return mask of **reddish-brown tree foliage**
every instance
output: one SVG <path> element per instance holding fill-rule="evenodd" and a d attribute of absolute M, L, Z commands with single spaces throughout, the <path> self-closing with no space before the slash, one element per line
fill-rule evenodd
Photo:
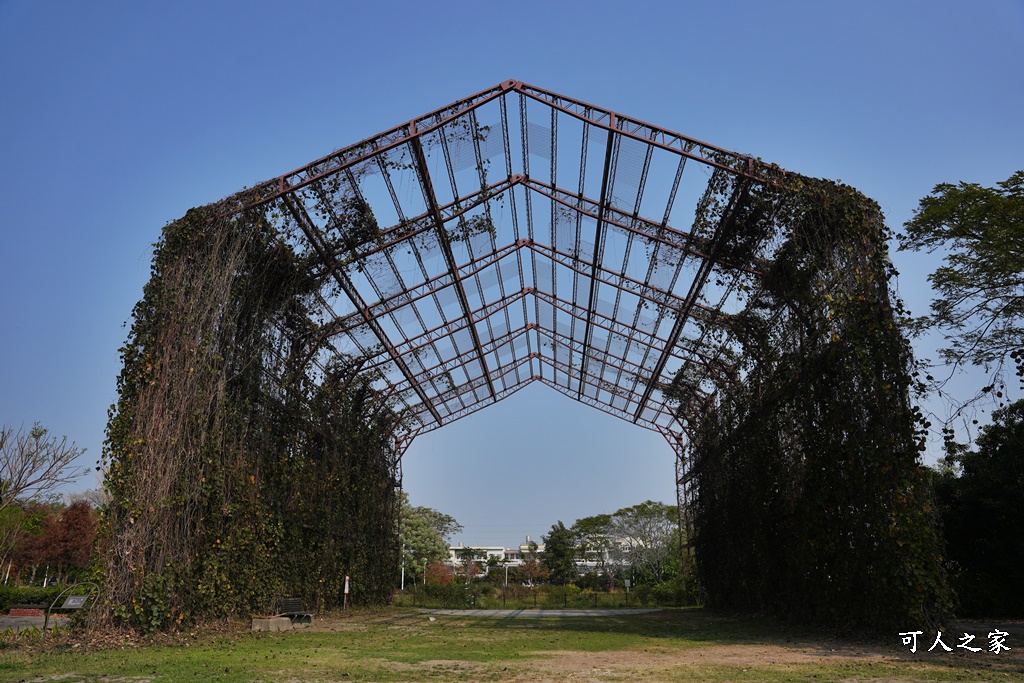
<path fill-rule="evenodd" d="M 31 504 L 26 507 L 21 518 L 21 529 L 10 557 L 12 564 L 20 569 L 16 576 L 31 580 L 41 571 L 48 571 L 49 575 L 65 581 L 72 572 L 86 568 L 93 555 L 99 522 L 97 513 L 91 505 L 83 500 L 67 506 L 40 504 Z"/>
<path fill-rule="evenodd" d="M 56 516 L 52 516 L 48 521 L 48 536 L 51 543 L 46 556 L 54 565 L 65 570 L 84 569 L 88 564 L 92 556 L 98 530 L 98 515 L 91 505 L 83 500 L 67 506 Z"/>
<path fill-rule="evenodd" d="M 428 566 L 425 575 L 425 580 L 427 584 L 447 586 L 452 583 L 454 576 L 454 570 L 448 565 L 441 563 L 435 563 Z"/>

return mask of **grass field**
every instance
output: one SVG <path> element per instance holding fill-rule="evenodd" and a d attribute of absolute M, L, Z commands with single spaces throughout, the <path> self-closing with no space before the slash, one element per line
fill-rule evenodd
<path fill-rule="evenodd" d="M 457 681 L 961 681 L 1024 681 L 1024 637 L 1015 634 L 1006 641 L 1014 650 L 997 655 L 987 652 L 924 653 L 934 636 L 911 656 L 894 633 L 891 644 L 844 641 L 787 630 L 765 619 L 716 615 L 697 609 L 670 610 L 652 614 L 610 617 L 537 619 L 430 616 L 408 609 L 397 608 L 379 611 L 356 611 L 317 620 L 313 627 L 285 633 L 249 633 L 244 624 L 141 643 L 104 641 L 104 647 L 59 635 L 43 646 L 37 634 L 7 635 L 0 642 L 0 681 Z"/>

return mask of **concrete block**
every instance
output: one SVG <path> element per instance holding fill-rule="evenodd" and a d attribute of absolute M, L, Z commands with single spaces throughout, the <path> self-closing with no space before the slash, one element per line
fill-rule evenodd
<path fill-rule="evenodd" d="M 291 620 L 287 617 L 270 617 L 268 618 L 253 618 L 252 621 L 251 631 L 275 632 L 292 630 L 293 626 Z"/>

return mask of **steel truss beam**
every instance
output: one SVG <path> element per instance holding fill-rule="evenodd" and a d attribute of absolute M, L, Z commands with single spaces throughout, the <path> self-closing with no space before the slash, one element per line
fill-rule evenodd
<path fill-rule="evenodd" d="M 328 266 L 331 274 L 345 293 L 359 309 L 367 324 L 371 327 L 383 346 L 387 349 L 396 364 L 402 369 L 403 373 L 409 376 L 411 372 L 375 319 L 368 311 L 366 303 L 347 276 L 336 268 Z M 319 235 L 312 227 L 312 222 L 306 214 L 303 208 L 286 196 L 282 196 L 282 201 L 291 213 L 311 244 L 321 257 L 326 260 L 329 256 Z M 431 406 L 431 413 L 437 422 L 441 423 L 441 416 Z M 427 399 L 421 390 L 417 390 L 426 404 Z"/>
<path fill-rule="evenodd" d="M 416 172 L 425 199 L 434 222 L 435 229 L 449 272 L 453 279 L 453 284 L 464 316 L 468 323 L 468 330 L 471 336 L 480 362 L 484 370 L 484 376 L 492 398 L 496 397 L 496 391 L 487 369 L 487 365 L 476 326 L 472 321 L 472 312 L 463 285 L 463 281 L 458 275 L 458 269 L 445 226 L 445 221 L 438 205 L 420 139 L 415 134 L 415 124 L 411 124 L 411 146 L 414 153 Z"/>
<path fill-rule="evenodd" d="M 669 226 L 652 222 L 641 217 L 628 214 L 612 206 L 605 206 L 603 215 L 598 212 L 599 203 L 582 195 L 572 195 L 567 190 L 545 184 L 530 178 L 521 178 L 520 182 L 529 189 L 545 196 L 565 207 L 586 216 L 596 219 L 600 218 L 604 223 L 625 230 L 653 243 L 658 243 L 671 248 L 679 250 L 682 254 L 700 259 L 706 259 L 710 257 L 711 240 L 697 234 L 675 229 Z M 718 264 L 724 268 L 753 275 L 760 275 L 762 271 L 731 263 L 728 259 L 719 259 Z"/>
<path fill-rule="evenodd" d="M 236 195 L 221 205 L 226 216 L 257 209 L 278 226 L 306 264 L 312 281 L 323 284 L 307 301 L 319 325 L 309 333 L 303 357 L 274 356 L 280 371 L 297 363 L 328 379 L 331 367 L 344 366 L 348 375 L 329 379 L 347 384 L 358 375 L 370 378 L 377 391 L 374 410 L 391 410 L 399 422 L 396 450 L 399 459 L 416 437 L 490 406 L 536 381 L 609 414 L 662 434 L 677 455 L 680 496 L 693 479 L 687 448 L 691 426 L 720 387 L 736 380 L 732 349 L 722 347 L 736 291 L 761 276 L 772 254 L 760 244 L 748 266 L 733 262 L 726 248 L 752 186 L 767 182 L 755 160 L 612 111 L 511 79 L 387 130 Z M 711 235 L 688 224 L 695 212 L 689 198 L 707 194 L 709 172 L 732 174 L 735 187 L 720 221 Z M 664 394 L 679 371 L 693 379 L 670 400 Z M 459 232 L 473 221 L 490 229 Z M 362 222 L 347 220 L 354 209 L 364 213 Z"/>
<path fill-rule="evenodd" d="M 669 338 L 669 347 L 662 354 L 656 363 L 654 376 L 660 376 L 670 356 L 670 349 L 680 337 L 684 326 L 696 304 L 697 298 L 700 294 L 716 262 L 716 255 L 721 245 L 731 234 L 735 227 L 735 218 L 738 208 L 746 198 L 750 188 L 750 183 L 744 179 L 736 185 L 727 208 L 719 224 L 716 228 L 712 242 L 711 252 L 708 258 L 702 261 L 685 300 L 683 311 L 678 315 Z M 639 418 L 654 388 L 653 382 L 645 390 L 642 399 L 635 415 L 635 420 Z"/>
<path fill-rule="evenodd" d="M 628 137 L 699 162 L 703 164 L 757 180 L 763 180 L 756 175 L 753 159 L 646 123 L 600 107 L 519 82 L 514 82 L 513 88 L 520 93 L 597 127 Z M 732 164 L 725 164 L 720 160 L 729 160 Z"/>
<path fill-rule="evenodd" d="M 378 135 L 332 153 L 307 165 L 243 192 L 239 196 L 240 204 L 231 211 L 234 213 L 270 202 L 285 195 L 290 194 L 314 182 L 327 178 L 359 163 L 376 157 L 398 147 L 413 137 L 424 135 L 493 100 L 511 90 L 518 82 L 506 81 L 500 84 L 391 129 Z"/>
<path fill-rule="evenodd" d="M 594 259 L 591 265 L 590 284 L 584 332 L 583 369 L 577 398 L 583 398 L 583 378 L 589 358 L 587 353 L 590 343 L 593 310 L 596 302 L 596 294 L 598 285 L 597 274 L 604 250 L 603 233 L 605 214 L 607 210 L 609 183 L 615 146 L 616 117 L 614 113 L 608 113 L 607 138 L 602 176 L 599 205 L 595 226 L 594 251 Z"/>

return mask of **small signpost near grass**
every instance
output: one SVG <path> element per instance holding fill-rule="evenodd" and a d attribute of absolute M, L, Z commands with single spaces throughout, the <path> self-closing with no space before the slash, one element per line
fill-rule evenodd
<path fill-rule="evenodd" d="M 45 641 L 50 616 L 55 610 L 69 613 L 81 610 L 88 604 L 90 609 L 96 600 L 89 600 L 98 596 L 99 588 L 97 584 L 90 582 L 82 582 L 70 586 L 63 591 L 51 602 L 45 614 L 41 638 Z M 68 593 L 63 603 L 57 608 L 57 603 Z"/>

